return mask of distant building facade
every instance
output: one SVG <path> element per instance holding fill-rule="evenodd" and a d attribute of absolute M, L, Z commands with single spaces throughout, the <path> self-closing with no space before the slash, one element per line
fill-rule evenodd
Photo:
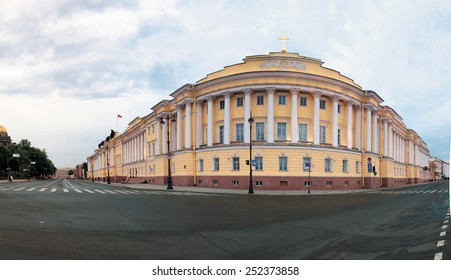
<path fill-rule="evenodd" d="M 245 163 L 252 158 L 254 164 L 253 175 L 255 189 L 304 189 L 309 186 L 313 189 L 351 189 L 385 187 L 429 181 L 429 152 L 427 145 L 415 131 L 406 127 L 401 117 L 390 107 L 382 104 L 384 100 L 374 91 L 363 89 L 351 79 L 332 69 L 324 68 L 320 60 L 282 51 L 273 53 L 246 57 L 243 63 L 229 66 L 208 75 L 194 84 L 187 84 L 170 94 L 171 100 L 163 100 L 153 107 L 150 115 L 134 118 L 122 134 L 118 134 L 100 144 L 93 154 L 88 157 L 88 177 L 105 179 L 108 173 L 114 182 L 129 181 L 162 184 L 167 183 L 168 167 L 171 171 L 174 185 L 231 188 L 248 188 L 249 168 Z M 377 173 L 374 180 L 373 167 Z M 252 126 L 248 123 L 252 116 Z M 253 149 L 250 157 L 251 141 Z"/>
<path fill-rule="evenodd" d="M 70 168 L 59 168 L 56 170 L 55 177 L 56 178 L 61 178 L 63 179 L 71 177 L 69 176 L 69 172 Z"/>
<path fill-rule="evenodd" d="M 10 136 L 9 136 L 7 131 L 5 127 L 1 125 L 0 126 L 0 145 L 5 146 L 10 146 L 12 141 L 11 140 Z"/>

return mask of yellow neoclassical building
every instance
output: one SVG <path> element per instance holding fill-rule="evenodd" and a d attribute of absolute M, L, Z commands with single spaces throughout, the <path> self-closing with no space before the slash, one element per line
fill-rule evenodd
<path fill-rule="evenodd" d="M 407 128 L 402 119 L 392 108 L 382 104 L 383 100 L 376 92 L 363 89 L 351 79 L 334 70 L 323 67 L 323 61 L 284 51 L 264 55 L 247 56 L 242 63 L 229 66 L 208 75 L 194 84 L 187 84 L 171 93 L 169 100 L 163 100 L 154 106 L 149 115 L 135 118 L 122 134 L 117 133 L 102 143 L 88 159 L 89 176 L 105 181 L 108 171 L 113 182 L 143 182 L 159 184 L 166 184 L 170 170 L 174 185 L 227 188 L 248 188 L 250 171 L 246 162 L 251 158 L 254 189 L 304 189 L 310 185 L 311 189 L 343 189 L 383 187 L 420 182 L 428 179 L 428 172 L 424 169 L 428 164 L 429 152 L 426 144 L 414 130 Z"/>

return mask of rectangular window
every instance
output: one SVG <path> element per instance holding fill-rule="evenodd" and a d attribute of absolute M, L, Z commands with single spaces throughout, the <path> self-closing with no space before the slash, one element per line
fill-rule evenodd
<path fill-rule="evenodd" d="M 217 180 L 213 180 L 213 185 L 217 186 L 219 183 L 219 181 Z"/>
<path fill-rule="evenodd" d="M 155 155 L 155 143 L 152 143 L 152 151 L 151 155 Z"/>
<path fill-rule="evenodd" d="M 219 171 L 219 158 L 213 158 L 213 171 Z"/>
<path fill-rule="evenodd" d="M 232 160 L 232 170 L 238 171 L 239 169 L 240 171 L 240 160 L 239 162 L 240 158 L 238 157 L 233 157 Z"/>
<path fill-rule="evenodd" d="M 263 182 L 261 181 L 255 181 L 255 185 L 258 186 L 262 186 L 263 184 Z"/>
<path fill-rule="evenodd" d="M 236 130 L 235 128 L 235 140 L 238 141 L 243 141 L 244 139 L 244 124 L 242 123 L 237 123 L 235 126 Z"/>
<path fill-rule="evenodd" d="M 263 169 L 263 157 L 255 157 L 256 167 L 255 165 L 255 170 L 257 170 L 262 171 Z"/>
<path fill-rule="evenodd" d="M 224 100 L 220 100 L 219 103 L 219 109 L 222 110 L 225 108 L 225 101 Z"/>
<path fill-rule="evenodd" d="M 341 145 L 341 129 L 338 129 L 337 132 L 337 141 L 338 145 Z"/>
<path fill-rule="evenodd" d="M 219 131 L 218 130 L 219 137 L 219 141 L 220 143 L 224 143 L 224 126 L 222 125 L 218 127 Z"/>
<path fill-rule="evenodd" d="M 300 106 L 307 107 L 307 97 L 305 97 L 301 96 L 300 99 Z"/>
<path fill-rule="evenodd" d="M 300 123 L 299 126 L 299 141 L 308 141 L 308 129 L 307 124 Z"/>
<path fill-rule="evenodd" d="M 257 104 L 258 105 L 264 105 L 264 96 L 257 96 L 257 102 L 256 100 Z"/>
<path fill-rule="evenodd" d="M 154 125 L 151 126 L 152 133 L 154 133 L 154 129 L 155 129 Z"/>
<path fill-rule="evenodd" d="M 338 113 L 341 113 L 341 104 L 337 104 L 337 109 Z"/>
<path fill-rule="evenodd" d="M 286 96 L 284 95 L 279 95 L 278 98 L 278 104 L 281 105 L 286 105 Z"/>
<path fill-rule="evenodd" d="M 311 186 L 311 182 L 309 181 L 304 181 L 304 186 L 306 187 Z"/>
<path fill-rule="evenodd" d="M 277 125 L 277 140 L 286 140 L 287 138 L 287 124 L 283 122 L 278 122 Z"/>
<path fill-rule="evenodd" d="M 236 100 L 236 106 L 238 107 L 242 107 L 243 105 L 243 97 L 237 97 Z"/>
<path fill-rule="evenodd" d="M 347 187 L 349 186 L 349 181 L 344 181 L 344 186 Z"/>
<path fill-rule="evenodd" d="M 150 127 L 147 127 L 147 131 L 148 133 L 146 134 L 150 135 Z"/>
<path fill-rule="evenodd" d="M 304 171 L 308 172 L 310 169 L 310 172 L 312 168 L 311 157 L 304 157 L 303 160 L 303 171 Z"/>
<path fill-rule="evenodd" d="M 344 160 L 342 161 L 343 165 L 343 171 L 344 173 L 348 173 L 349 171 L 348 160 Z"/>
<path fill-rule="evenodd" d="M 326 135 L 327 127 L 325 126 L 320 126 L 320 143 L 326 143 L 326 137 L 327 139 Z"/>
<path fill-rule="evenodd" d="M 326 158 L 325 161 L 325 172 L 332 172 L 332 159 L 328 158 Z"/>
<path fill-rule="evenodd" d="M 239 181 L 237 180 L 233 180 L 232 183 L 233 186 L 239 186 Z"/>
<path fill-rule="evenodd" d="M 356 161 L 356 173 L 360 173 L 360 161 Z"/>
<path fill-rule="evenodd" d="M 320 100 L 320 109 L 324 109 L 325 111 L 326 107 L 326 101 L 324 100 Z"/>
<path fill-rule="evenodd" d="M 279 171 L 287 171 L 288 169 L 288 158 L 286 157 L 279 157 Z"/>
<path fill-rule="evenodd" d="M 255 125 L 255 133 L 256 139 L 257 141 L 261 141 L 265 140 L 265 123 L 263 122 L 256 122 Z"/>
<path fill-rule="evenodd" d="M 198 162 L 198 170 L 199 172 L 203 172 L 204 168 L 204 163 L 203 159 L 199 159 Z"/>
<path fill-rule="evenodd" d="M 327 187 L 332 187 L 333 185 L 332 181 L 327 181 L 326 184 Z"/>

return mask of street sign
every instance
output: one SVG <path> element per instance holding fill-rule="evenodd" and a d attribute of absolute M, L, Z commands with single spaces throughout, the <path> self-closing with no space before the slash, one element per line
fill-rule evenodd
<path fill-rule="evenodd" d="M 13 154 L 13 157 L 16 158 L 20 158 L 20 154 Z"/>
<path fill-rule="evenodd" d="M 367 161 L 368 159 L 368 162 L 371 162 L 372 159 L 370 158 L 372 157 L 368 157 Z"/>
<path fill-rule="evenodd" d="M 310 170 L 310 163 L 304 163 L 303 165 L 303 169 L 306 170 Z"/>
<path fill-rule="evenodd" d="M 257 166 L 257 164 L 255 159 L 252 159 L 252 166 L 255 166 L 253 167 Z"/>
<path fill-rule="evenodd" d="M 373 168 L 371 163 L 368 163 L 368 172 L 371 173 L 373 172 Z"/>

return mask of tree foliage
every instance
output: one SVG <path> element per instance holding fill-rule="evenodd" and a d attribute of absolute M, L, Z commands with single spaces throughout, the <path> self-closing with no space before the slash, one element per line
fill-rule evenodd
<path fill-rule="evenodd" d="M 10 174 L 15 178 L 27 178 L 31 177 L 42 178 L 55 174 L 56 168 L 53 163 L 48 157 L 46 151 L 32 146 L 30 140 L 23 139 L 17 144 L 13 144 L 8 147 L 0 146 L 0 177 L 7 177 L 8 172 L 7 170 L 9 162 Z M 19 154 L 20 158 L 13 157 L 13 154 Z"/>

